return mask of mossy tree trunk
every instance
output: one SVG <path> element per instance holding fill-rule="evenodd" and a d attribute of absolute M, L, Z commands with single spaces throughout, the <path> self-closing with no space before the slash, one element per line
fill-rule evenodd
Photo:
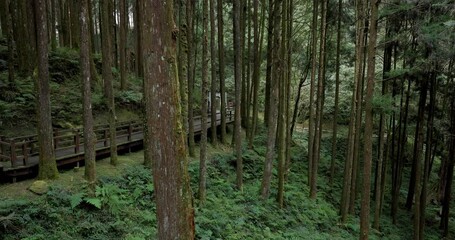
<path fill-rule="evenodd" d="M 194 126 L 194 74 L 196 58 L 195 53 L 196 45 L 194 40 L 193 42 L 194 30 L 194 23 L 193 18 L 195 11 L 195 4 L 194 0 L 188 0 L 186 8 L 186 20 L 188 28 L 187 34 L 188 44 L 188 74 L 187 72 L 188 80 L 188 147 L 189 155 L 193 157 L 195 156 Z"/>
<path fill-rule="evenodd" d="M 176 44 L 177 38 L 175 34 L 173 15 L 173 1 L 167 1 L 163 2 L 146 0 L 142 9 L 144 24 L 143 32 L 144 44 L 144 63 L 145 109 L 147 130 L 146 134 L 148 139 L 146 148 L 151 150 L 153 162 L 153 171 L 155 195 L 157 209 L 156 210 L 158 226 L 158 239 L 194 239 L 194 211 L 192 207 L 191 191 L 189 183 L 188 162 L 186 156 L 185 145 L 180 106 L 179 86 L 177 76 Z"/>
<path fill-rule="evenodd" d="M 52 118 L 51 114 L 50 97 L 49 75 L 48 52 L 48 37 L 47 14 L 45 0 L 37 0 L 34 7 L 36 20 L 37 38 L 36 36 L 37 43 L 38 75 L 36 79 L 37 84 L 35 84 L 37 92 L 37 111 L 38 123 L 37 127 L 38 131 L 37 135 L 39 147 L 39 168 L 38 179 L 53 179 L 58 177 L 58 173 L 56 164 L 53 139 Z"/>
<path fill-rule="evenodd" d="M 82 85 L 83 107 L 83 124 L 84 130 L 83 134 L 84 140 L 84 145 L 85 173 L 85 177 L 93 191 L 94 189 L 96 178 L 95 164 L 96 156 L 95 143 L 96 145 L 96 136 L 93 129 L 94 125 L 91 100 L 91 80 L 92 78 L 90 70 L 90 47 L 88 19 L 88 4 L 87 0 L 81 0 L 80 13 L 80 41 L 81 45 L 80 52 L 81 76 Z"/>

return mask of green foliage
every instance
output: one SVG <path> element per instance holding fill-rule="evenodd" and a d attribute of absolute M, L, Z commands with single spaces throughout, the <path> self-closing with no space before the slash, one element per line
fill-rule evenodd
<path fill-rule="evenodd" d="M 118 91 L 116 94 L 115 99 L 118 105 L 119 104 L 128 104 L 140 105 L 142 101 L 142 93 L 140 92 L 129 90 L 125 90 L 127 91 Z"/>
<path fill-rule="evenodd" d="M 380 94 L 375 94 L 373 97 L 372 101 L 373 111 L 378 114 L 382 113 L 387 114 L 392 114 L 395 110 L 396 112 L 395 105 L 395 100 L 391 94 L 384 95 Z"/>

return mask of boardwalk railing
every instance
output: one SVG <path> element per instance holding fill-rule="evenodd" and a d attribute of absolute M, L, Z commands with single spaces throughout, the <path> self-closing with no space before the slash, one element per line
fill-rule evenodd
<path fill-rule="evenodd" d="M 37 164 L 36 159 L 39 154 L 39 148 L 37 135 L 24 136 L 12 138 L 7 138 L 0 136 L 0 166 L 4 163 L 2 168 L 21 168 Z M 84 152 L 83 145 L 84 145 L 83 128 L 76 128 L 74 129 L 54 129 L 54 147 L 57 160 L 60 159 L 80 154 Z M 120 145 L 134 141 L 142 140 L 143 136 L 143 122 L 132 121 L 134 122 L 120 122 L 116 124 L 117 145 Z M 110 137 L 108 124 L 94 126 L 97 140 L 95 148 L 98 150 L 109 147 Z M 195 133 L 200 133 L 201 129 L 201 116 L 196 116 L 194 120 Z M 226 123 L 234 121 L 233 108 L 226 108 Z M 217 127 L 221 122 L 221 113 L 217 112 Z M 210 129 L 210 114 L 206 125 Z M 33 163 L 29 160 L 33 158 Z"/>
<path fill-rule="evenodd" d="M 28 158 L 39 155 L 39 149 L 37 135 L 31 135 L 12 138 L 0 138 L 0 161 L 5 162 L 10 162 L 11 167 L 27 166 L 29 163 Z M 61 152 L 65 155 L 77 154 L 82 153 L 84 141 L 82 128 L 75 128 L 66 130 L 54 129 L 54 147 L 57 158 L 62 157 Z M 140 122 L 122 122 L 117 124 L 116 130 L 117 138 L 123 142 L 132 140 L 132 136 L 142 132 L 144 125 Z M 94 130 L 97 138 L 97 147 L 108 147 L 110 138 L 108 125 L 97 125 Z"/>

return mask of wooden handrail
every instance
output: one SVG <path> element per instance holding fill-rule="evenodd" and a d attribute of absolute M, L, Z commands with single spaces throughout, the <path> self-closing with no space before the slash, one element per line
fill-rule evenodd
<path fill-rule="evenodd" d="M 10 161 L 13 168 L 23 164 L 25 166 L 30 164 L 29 160 L 31 156 L 36 156 L 39 152 L 37 135 L 29 135 L 24 136 L 8 138 L 4 136 L 0 136 L 0 161 Z M 53 133 L 54 149 L 57 154 L 59 150 L 61 154 L 63 150 L 67 151 L 73 149 L 74 154 L 80 154 L 84 139 L 82 135 L 84 129 L 79 127 L 80 128 L 68 129 L 59 129 L 55 128 Z M 119 139 L 120 144 L 125 143 L 125 140 L 130 143 L 134 139 L 138 140 L 136 133 L 137 134 L 141 134 L 144 128 L 143 122 L 139 121 L 126 121 L 116 123 L 116 135 Z M 108 124 L 102 124 L 94 127 L 95 134 L 101 137 L 97 141 L 97 143 L 103 143 L 102 146 L 107 147 L 110 137 Z M 227 121 L 231 122 L 234 116 L 232 108 L 226 108 L 226 117 Z M 201 122 L 201 116 L 196 116 L 194 119 L 199 121 L 195 125 L 196 128 L 200 128 Z M 217 124 L 219 124 L 221 112 L 216 112 L 217 120 Z M 210 123 L 210 113 L 208 116 L 207 123 Z M 211 126 L 207 125 L 208 129 Z"/>

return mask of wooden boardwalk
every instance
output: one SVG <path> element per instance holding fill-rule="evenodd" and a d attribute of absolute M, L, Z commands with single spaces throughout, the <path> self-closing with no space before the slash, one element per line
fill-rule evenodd
<path fill-rule="evenodd" d="M 38 172 L 39 154 L 39 147 L 36 135 L 31 135 L 12 138 L 5 138 L 0 136 L 0 182 L 10 181 L 14 182 L 18 179 L 28 178 L 36 176 Z M 83 130 L 80 128 L 77 129 L 65 130 L 54 129 L 54 145 L 57 164 L 59 169 L 70 168 L 83 164 L 84 156 L 84 147 Z M 117 124 L 116 131 L 117 135 L 116 139 L 119 154 L 142 149 L 143 147 L 143 122 L 123 122 Z M 96 155 L 97 159 L 105 158 L 110 156 L 109 135 L 109 130 L 108 125 L 99 125 L 94 128 L 97 137 L 96 148 Z M 195 135 L 201 134 L 201 116 L 194 117 L 194 131 Z M 229 110 L 226 115 L 226 124 L 234 122 L 234 117 L 233 112 Z M 216 126 L 221 126 L 221 114 L 217 112 L 217 119 Z M 211 120 L 209 116 L 207 120 L 207 129 L 211 128 Z"/>

